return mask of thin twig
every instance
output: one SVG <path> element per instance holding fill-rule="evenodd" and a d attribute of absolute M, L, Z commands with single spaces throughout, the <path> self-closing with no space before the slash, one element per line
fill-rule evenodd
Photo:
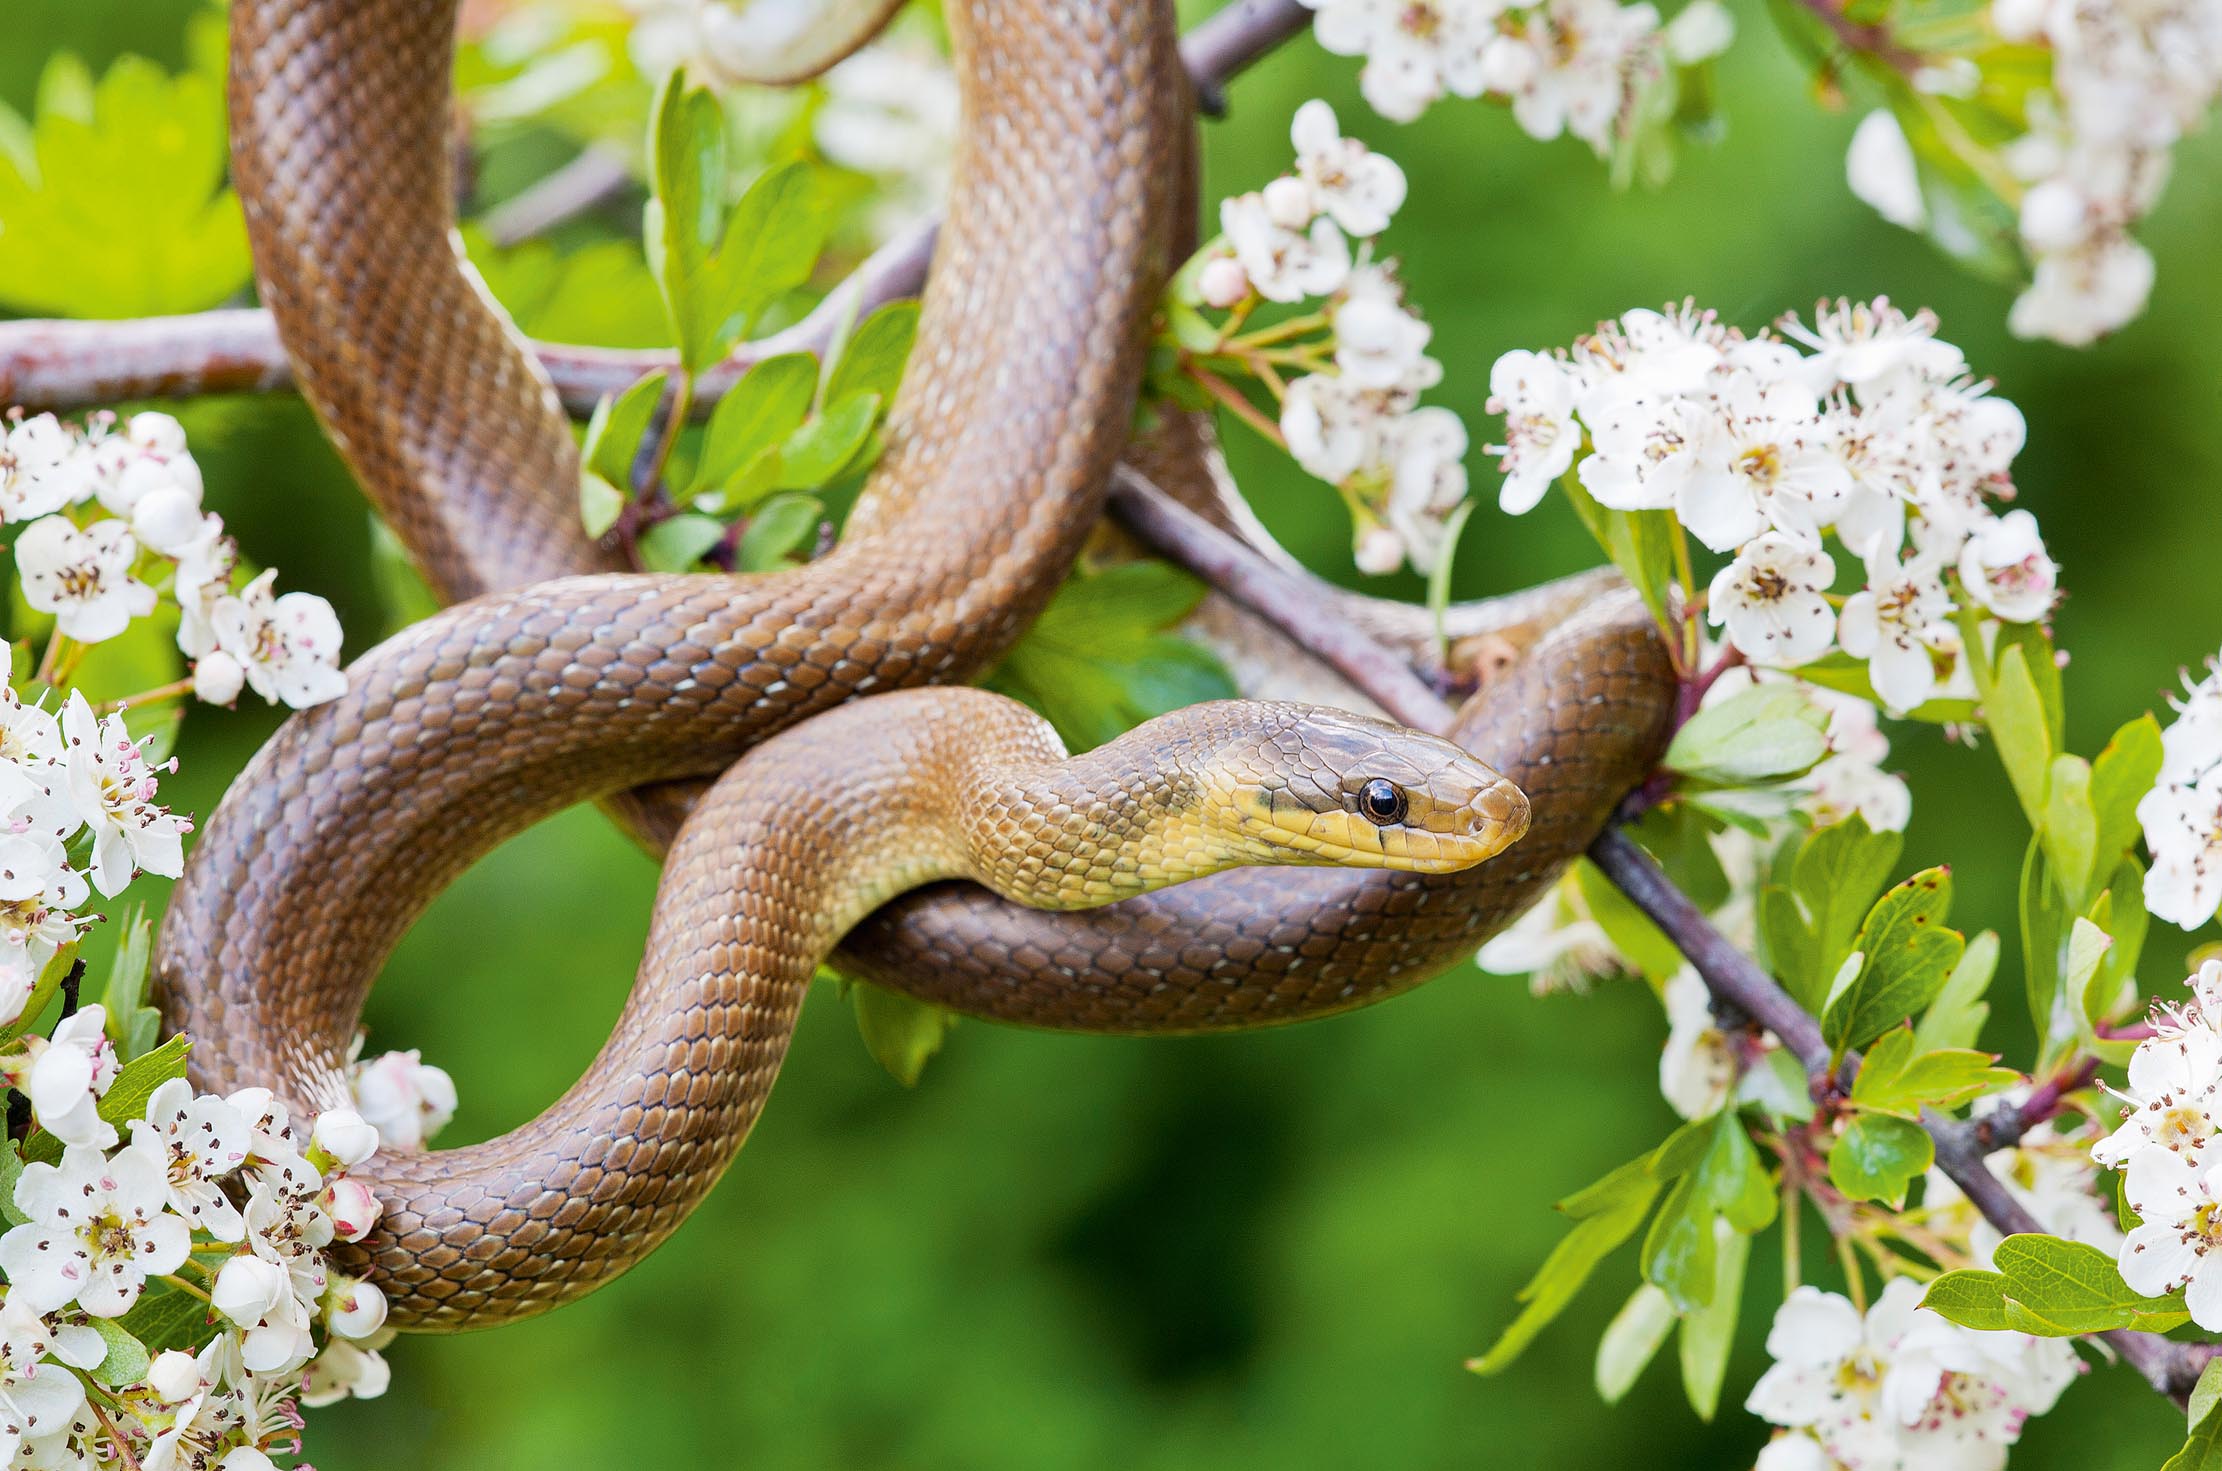
<path fill-rule="evenodd" d="M 69 412 L 136 400 L 227 393 L 268 393 L 291 386 L 291 374 L 269 314 L 258 310 L 227 310 L 125 321 L 26 320 L 0 323 L 0 405 Z M 700 418 L 756 361 L 797 350 L 822 353 L 842 326 L 889 302 L 917 294 L 924 282 L 940 224 L 931 216 L 877 249 L 801 321 L 776 334 L 741 346 L 729 359 L 701 374 L 692 411 Z M 1201 95 L 1214 98 L 1222 84 L 1307 26 L 1311 13 L 1295 0 L 1238 0 L 1197 26 L 1182 40 L 1182 57 Z M 651 371 L 677 372 L 676 358 L 668 351 L 634 351 L 535 342 L 532 346 L 569 413 L 583 419 L 603 396 L 621 391 Z"/>
<path fill-rule="evenodd" d="M 1242 542 L 1180 506 L 1137 474 L 1122 469 L 1113 486 L 1113 513 L 1145 543 L 1271 623 L 1409 726 L 1438 733 L 1448 731 L 1450 711 L 1397 657 L 1372 640 L 1301 582 Z M 1587 855 L 1678 947 L 1716 1000 L 1772 1030 L 1806 1071 L 1818 1096 L 1842 1091 L 1856 1074 L 1859 1058 L 1848 1054 L 1837 1067 L 1817 1022 L 1752 959 L 1722 935 L 1647 853 L 1618 828 L 1609 828 L 1592 843 Z M 1973 1121 L 1925 1113 L 1922 1124 L 1935 1143 L 1936 1163 L 1993 1226 L 2008 1235 L 2045 1230 L 1986 1167 L 1986 1153 L 2015 1143 L 2027 1128 L 2057 1110 L 2060 1098 L 2089 1080 L 2081 1068 L 2037 1092 L 2014 1114 Z M 2163 1394 L 2181 1404 L 2216 1349 L 2212 1345 L 2176 1344 L 2154 1334 L 2121 1330 L 2098 1335 Z"/>
<path fill-rule="evenodd" d="M 570 161 L 482 215 L 481 224 L 488 238 L 497 246 L 507 248 L 539 236 L 620 196 L 634 181 L 628 155 L 610 144 L 598 142 L 588 145 Z"/>

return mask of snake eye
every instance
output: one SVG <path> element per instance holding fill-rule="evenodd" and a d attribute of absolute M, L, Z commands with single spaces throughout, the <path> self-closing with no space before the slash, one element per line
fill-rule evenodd
<path fill-rule="evenodd" d="M 1407 798 L 1402 790 L 1386 779 L 1374 778 L 1364 783 L 1358 794 L 1359 807 L 1364 816 L 1376 824 L 1384 826 L 1402 821 L 1408 812 Z"/>

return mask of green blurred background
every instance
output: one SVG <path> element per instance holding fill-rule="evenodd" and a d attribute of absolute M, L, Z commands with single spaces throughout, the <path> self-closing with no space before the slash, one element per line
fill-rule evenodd
<path fill-rule="evenodd" d="M 1212 1040 L 1092 1040 L 965 1023 L 910 1092 L 871 1062 L 834 995 L 813 998 L 774 1100 L 732 1175 L 668 1246 L 614 1288 L 553 1316 L 494 1334 L 399 1343 L 391 1395 L 312 1414 L 308 1453 L 325 1470 L 605 1464 L 917 1468 L 1748 1465 L 1764 1430 L 1735 1408 L 1756 1374 L 1779 1266 L 1762 1241 L 1720 1424 L 1697 1423 L 1667 1362 L 1610 1412 L 1589 1387 L 1593 1344 L 1634 1279 L 1626 1254 L 1509 1374 L 1480 1381 L 1460 1361 L 1487 1343 L 1559 1230 L 1548 1203 L 1650 1145 L 1674 1123 L 1654 1086 L 1662 1020 L 1640 985 L 1544 999 L 1466 968 L 1373 1012 L 1290 1030 Z M 1353 64 L 1299 40 L 1234 86 L 1231 117 L 1206 130 L 1213 190 L 1251 188 L 1287 165 L 1286 119 L 1314 94 L 1405 165 L 1415 189 L 1390 235 L 1449 374 L 1439 394 L 1487 442 L 1486 369 L 1503 349 L 1564 343 L 1603 314 L 1690 295 L 1748 327 L 1838 293 L 1934 305 L 1952 339 L 2027 412 L 2032 432 L 2016 478 L 2065 568 L 2071 743 L 2085 751 L 2215 649 L 2222 627 L 2217 457 L 2222 454 L 2221 151 L 2210 136 L 2183 146 L 2168 196 L 2144 233 L 2161 265 L 2151 309 L 2120 337 L 2086 353 L 2008 339 L 2004 290 L 1970 280 L 1848 198 L 1841 160 L 1855 113 L 1828 113 L 1757 5 L 1720 77 L 1728 131 L 1657 194 L 1614 195 L 1581 145 L 1527 140 L 1498 108 L 1445 103 L 1408 128 L 1381 123 L 1356 100 Z M 638 954 L 656 875 L 594 812 L 550 822 L 486 860 L 436 906 L 394 959 L 371 1008 L 374 1047 L 418 1046 L 457 1075 L 465 1104 L 447 1142 L 482 1138 L 531 1116 L 577 1074 L 612 1022 Z M 212 496 L 253 557 L 334 601 L 359 648 L 383 627 L 364 506 L 297 402 L 197 404 L 188 417 Z M 2010 927 L 2023 828 L 1994 761 L 1907 726 L 1893 756 L 1917 793 L 1906 864 L 1955 864 L 1962 928 Z M 0 98 L 25 108 L 46 53 L 72 47 L 99 66 L 126 49 L 177 61 L 184 5 L 146 0 L 14 0 L 0 47 Z M 2121 1371 L 2092 1374 L 2028 1432 L 2017 1467 L 2156 1466 L 2181 1439 L 2181 1419 Z M 1457 577 L 1464 595 L 1510 588 L 1596 560 L 1561 502 L 1514 522 L 1489 500 L 1466 537 Z M 1236 466 L 1259 509 L 1313 565 L 1350 579 L 1345 522 L 1332 497 L 1234 431 Z M 273 718 L 197 713 L 182 749 L 181 806 L 206 812 Z M 2147 982 L 2167 980 L 2184 946 L 2155 936 Z M 2020 1047 L 2010 1001 L 1986 1041 Z M 2019 992 L 2011 937 L 2000 987 Z"/>

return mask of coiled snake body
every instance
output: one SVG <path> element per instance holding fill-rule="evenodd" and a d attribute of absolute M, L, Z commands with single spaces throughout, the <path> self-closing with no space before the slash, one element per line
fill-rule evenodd
<path fill-rule="evenodd" d="M 992 876 L 910 804 L 957 761 L 943 726 L 1004 731 L 967 787 L 1050 758 L 1038 731 L 990 697 L 948 690 L 857 701 L 882 690 L 972 678 L 997 657 L 1046 598 L 1095 516 L 1132 412 L 1148 320 L 1164 270 L 1187 113 L 1169 1 L 965 0 L 947 7 L 966 120 L 916 350 L 889 422 L 889 448 L 836 551 L 801 570 L 750 578 L 633 575 L 576 528 L 576 451 L 543 379 L 457 261 L 451 241 L 446 133 L 454 0 L 234 0 L 233 159 L 263 286 L 310 402 L 445 597 L 474 599 L 411 628 L 357 661 L 346 697 L 293 718 L 236 784 L 202 835 L 157 943 L 156 978 L 169 1022 L 193 1032 L 195 1078 L 207 1088 L 263 1084 L 309 1109 L 345 1099 L 344 1056 L 378 965 L 433 893 L 501 839 L 561 807 L 646 783 L 705 777 L 806 716 L 812 729 L 762 747 L 711 791 L 671 848 L 641 982 L 597 1066 L 539 1120 L 486 1145 L 378 1162 L 386 1218 L 352 1264 L 375 1275 L 404 1328 L 479 1327 L 543 1309 L 613 1277 L 668 1233 L 732 1156 L 768 1089 L 812 963 L 872 902 L 932 878 Z M 1491 615 L 1525 656 L 1464 716 L 1457 736 L 1529 793 L 1534 829 L 1504 860 L 1452 874 L 1480 850 L 1343 852 L 1375 871 L 1245 869 L 1082 914 L 1036 913 L 969 888 L 938 886 L 865 919 L 840 963 L 908 991 L 1010 1021 L 1105 1030 L 1194 1030 L 1316 1015 L 1394 992 L 1461 956 L 1579 851 L 1657 752 L 1672 684 L 1640 608 L 1588 585 L 1538 592 Z M 1521 821 L 1493 774 L 1425 739 L 1253 706 L 1243 745 L 1288 783 L 1358 801 L 1307 734 L 1365 729 L 1369 761 L 1426 751 L 1504 839 Z M 1139 770 L 1162 817 L 1164 763 L 1224 712 L 1182 717 L 1084 759 L 1059 781 Z M 827 751 L 859 763 L 837 843 L 772 817 L 803 783 L 825 785 Z M 638 829 L 667 839 L 700 787 L 661 787 L 627 798 Z M 1117 827 L 1103 796 L 1060 785 L 1028 811 L 1082 810 Z M 1018 847 L 1070 864 L 1069 830 L 1046 818 Z M 1224 843 L 1186 872 L 1262 856 Z"/>

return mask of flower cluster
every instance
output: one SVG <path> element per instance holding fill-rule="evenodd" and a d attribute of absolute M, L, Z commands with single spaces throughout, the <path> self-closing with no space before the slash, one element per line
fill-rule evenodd
<path fill-rule="evenodd" d="M 1789 1432 L 1765 1447 L 1757 1471 L 1899 1471 L 1903 1468 L 1950 1466 L 1965 1471 L 1998 1471 L 2029 1416 L 2046 1412 L 2082 1370 L 2073 1349 L 2063 1340 L 1964 1329 L 1919 1306 L 1923 1289 L 1909 1277 L 1891 1279 L 1866 1312 L 1842 1296 L 1803 1285 L 1777 1311 L 1765 1346 L 1775 1361 L 1747 1398 L 1746 1409 Z"/>
<path fill-rule="evenodd" d="M 2207 922 L 2222 905 L 2222 672 L 2212 669 L 2202 680 L 2187 683 L 2186 695 L 2178 704 L 2178 717 L 2163 734 L 2163 762 L 2154 788 L 2141 799 L 2136 810 L 2153 863 L 2144 880 L 2145 905 L 2155 915 L 2190 930 Z"/>
<path fill-rule="evenodd" d="M 1994 0 L 1990 16 L 2000 38 L 2045 49 L 2051 56 L 2050 86 L 2029 96 L 2026 132 L 2001 149 L 1999 193 L 2016 207 L 2019 241 L 2031 265 L 2031 282 L 2013 304 L 2008 325 L 2017 335 L 2083 346 L 2133 320 L 2144 309 L 2156 274 L 2152 256 L 2129 232 L 2155 205 L 2166 182 L 2174 143 L 2200 123 L 2222 88 L 2222 8 L 2207 0 L 2157 0 L 2150 4 L 2114 5 L 2084 0 Z M 1853 191 L 1894 223 L 1919 230 L 1929 222 L 1914 153 L 1893 115 L 1879 111 L 1861 122 L 1846 165 Z"/>
<path fill-rule="evenodd" d="M 59 684 L 84 647 L 111 639 L 156 610 L 166 588 L 178 610 L 177 646 L 193 663 L 192 678 L 148 697 L 193 693 L 208 703 L 230 705 L 246 687 L 268 701 L 300 708 L 330 700 L 345 691 L 339 623 L 327 601 L 306 593 L 275 594 L 271 571 L 234 590 L 240 557 L 219 516 L 202 509 L 203 480 L 176 419 L 148 411 L 117 427 L 113 414 L 95 414 L 80 428 L 43 414 L 26 418 L 17 411 L 0 446 L 0 523 L 24 523 L 12 547 L 26 604 L 53 619 L 55 635 L 41 664 L 41 682 Z"/>
<path fill-rule="evenodd" d="M 1837 648 L 1867 664 L 1872 689 L 1891 711 L 1907 712 L 1941 694 L 1971 694 L 1955 613 L 1965 606 L 1996 619 L 2028 623 L 2048 615 L 2057 575 L 2028 512 L 1995 513 L 1990 502 L 2012 498 L 2010 466 L 2025 437 L 2020 412 L 1971 377 L 1959 350 L 1936 338 L 1933 315 L 1904 313 L 1883 300 L 1823 306 L 1810 327 L 1792 319 L 1750 338 L 1692 307 L 1628 313 L 1560 353 L 1510 352 L 1494 364 L 1490 410 L 1506 415 L 1501 506 L 1524 513 L 1571 467 L 1586 494 L 1615 511 L 1667 510 L 1705 547 L 1734 556 L 1710 583 L 1707 616 L 1748 659 L 1794 668 Z M 1823 540 L 1828 531 L 1865 566 L 1865 588 L 1843 599 L 1829 595 L 1838 574 Z"/>
<path fill-rule="evenodd" d="M 387 1144 L 408 1150 L 422 1147 L 453 1118 L 458 1100 L 452 1077 L 441 1068 L 423 1062 L 416 1048 L 353 1061 L 350 1074 L 351 1091 L 358 1111 L 378 1132 Z M 358 1037 L 356 1050 L 359 1054 L 362 1039 Z"/>
<path fill-rule="evenodd" d="M 0 1058 L 0 1076 L 32 1104 L 22 1163 L 8 1203 L 13 1226 L 0 1239 L 0 1457 L 12 1466 L 189 1466 L 258 1471 L 299 1448 L 300 1405 L 382 1393 L 385 1299 L 373 1285 L 331 1271 L 324 1249 L 368 1234 L 380 1211 L 368 1187 L 349 1175 L 379 1148 L 378 1132 L 352 1110 L 334 1110 L 298 1125 L 264 1088 L 222 1096 L 199 1094 L 180 1076 L 182 1052 L 166 1048 L 120 1065 L 103 1006 L 89 1004 Z M 183 1331 L 163 1303 L 182 1294 L 206 1303 Z"/>
<path fill-rule="evenodd" d="M 1331 106 L 1315 98 L 1297 109 L 1291 129 L 1297 167 L 1262 189 L 1223 200 L 1220 237 L 1203 247 L 1174 285 L 1176 307 L 1227 313 L 1225 320 L 1183 339 L 1188 369 L 1218 397 L 1283 444 L 1306 471 L 1339 487 L 1355 518 L 1357 562 L 1367 572 L 1390 572 L 1406 559 L 1426 571 L 1442 554 L 1445 520 L 1467 495 L 1465 426 L 1450 409 L 1418 406 L 1421 393 L 1441 381 L 1441 365 L 1426 354 L 1432 329 L 1408 307 L 1392 261 L 1373 259 L 1372 244 L 1406 198 L 1406 177 L 1392 160 L 1343 135 Z M 1263 383 L 1278 401 L 1277 426 L 1256 415 L 1218 374 L 1245 373 Z M 1244 333 L 1253 313 L 1269 305 L 1310 308 Z"/>
<path fill-rule="evenodd" d="M 2222 961 L 2208 960 L 2189 981 L 2193 997 L 2188 1003 L 2155 1005 L 2151 1020 L 2153 1035 L 2139 1043 L 2129 1060 L 2121 1125 L 2091 1148 L 2091 1155 L 2099 1164 L 2125 1172 L 2123 1195 L 2141 1220 L 2120 1244 L 2119 1265 L 2124 1281 L 2135 1291 L 2151 1296 L 2185 1288 L 2186 1309 L 2201 1328 L 2222 1329 L 2222 1153 L 2213 1148 L 2222 1093 Z"/>
<path fill-rule="evenodd" d="M 1423 0 L 1391 5 L 1372 0 L 1302 0 L 1316 15 L 1314 33 L 1326 51 L 1365 58 L 1359 83 L 1366 101 L 1386 118 L 1409 122 L 1446 94 L 1470 98 L 1491 96 L 1508 102 L 1518 126 L 1543 141 L 1570 133 L 1603 155 L 1630 136 L 1645 113 L 1643 98 L 1667 76 L 1669 63 L 1692 64 L 1727 48 L 1734 24 L 1718 0 L 1697 0 L 1662 31 L 1658 9 L 1647 3 L 1622 5 L 1616 0 L 1550 0 L 1535 6 L 1508 5 L 1504 0 Z"/>

